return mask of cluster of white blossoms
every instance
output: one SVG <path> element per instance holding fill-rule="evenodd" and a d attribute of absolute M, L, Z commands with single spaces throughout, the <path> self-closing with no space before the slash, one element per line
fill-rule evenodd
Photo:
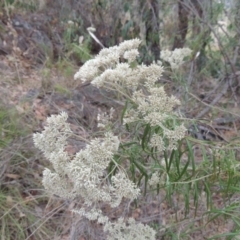
<path fill-rule="evenodd" d="M 107 239 L 110 240 L 136 240 L 134 239 L 143 240 L 155 240 L 155 236 L 156 234 L 155 230 L 148 226 L 141 223 L 136 222 L 134 218 L 130 218 L 126 220 L 124 218 L 120 217 L 116 222 L 112 223 L 107 216 L 104 216 L 101 210 L 97 209 L 92 209 L 88 211 L 82 208 L 82 209 L 72 211 L 79 214 L 82 216 L 84 216 L 90 220 L 94 221 L 95 220 L 100 224 L 104 226 L 103 230 L 107 233 Z"/>
<path fill-rule="evenodd" d="M 134 90 L 138 87 L 139 83 L 143 81 L 147 78 L 150 80 L 157 75 L 158 79 L 160 77 L 162 70 L 162 66 L 155 64 L 150 65 L 152 66 L 141 65 L 134 68 L 130 65 L 135 61 L 139 54 L 138 48 L 141 42 L 139 39 L 134 39 L 132 40 L 125 41 L 117 46 L 112 47 L 101 50 L 99 54 L 95 58 L 88 61 L 81 67 L 74 77 L 75 79 L 79 79 L 83 82 L 87 81 L 91 81 L 91 85 L 92 84 L 97 87 L 103 87 L 112 89 L 116 89 L 120 87 L 132 90 Z"/>
<path fill-rule="evenodd" d="M 148 183 L 150 186 L 154 186 L 160 183 L 161 178 L 160 177 L 159 173 L 158 172 L 154 172 L 148 182 Z"/>
<path fill-rule="evenodd" d="M 176 69 L 184 63 L 184 58 L 188 56 L 192 53 L 192 50 L 188 48 L 180 48 L 182 49 L 176 48 L 176 49 L 172 51 L 166 50 L 162 50 L 161 53 L 161 58 L 165 61 L 170 63 L 172 69 Z"/>
<path fill-rule="evenodd" d="M 123 75 L 117 73 L 122 70 L 124 70 L 123 74 L 129 74 L 129 72 L 125 72 L 128 68 L 128 64 L 121 64 L 120 59 L 124 59 L 128 61 L 128 63 L 134 62 L 139 54 L 137 49 L 141 42 L 139 39 L 132 39 L 134 40 L 125 41 L 118 46 L 103 49 L 95 58 L 87 61 L 79 70 L 74 76 L 74 79 L 80 79 L 84 82 L 87 81 L 91 81 L 95 79 L 94 84 L 99 85 L 106 79 L 111 80 L 107 77 L 112 74 L 118 78 L 123 79 Z M 114 68 L 116 71 L 111 72 Z M 106 72 L 106 70 L 110 70 Z"/>
<path fill-rule="evenodd" d="M 118 218 L 116 222 L 111 222 L 107 216 L 103 216 L 103 212 L 99 209 L 94 208 L 87 211 L 83 208 L 80 208 L 82 209 L 72 211 L 85 217 L 92 221 L 96 220 L 99 224 L 103 224 L 104 226 L 103 230 L 107 233 L 107 240 L 133 240 L 137 239 L 142 240 L 155 240 L 155 238 L 156 232 L 150 227 L 141 223 L 137 223 L 133 218 L 130 218 L 126 220 L 122 217 Z"/>
<path fill-rule="evenodd" d="M 68 164 L 71 159 L 65 151 L 66 143 L 67 145 L 67 140 L 72 133 L 70 126 L 67 122 L 68 115 L 64 112 L 60 113 L 62 114 L 52 116 L 47 118 L 47 126 L 42 133 L 38 133 L 34 134 L 33 138 L 35 146 L 37 146 L 44 154 L 46 158 L 48 158 L 53 165 L 54 170 L 62 175 L 64 175 Z"/>
<path fill-rule="evenodd" d="M 82 197 L 86 205 L 90 206 L 101 201 L 109 204 L 114 207 L 118 206 L 122 200 L 123 197 L 133 200 L 137 198 L 140 193 L 140 191 L 133 182 L 130 181 L 122 170 L 118 167 L 118 173 L 111 178 L 112 183 L 110 185 L 106 170 L 113 158 L 114 155 L 118 150 L 120 142 L 117 136 L 115 136 L 110 132 L 106 132 L 104 138 L 93 139 L 84 149 L 75 154 L 72 160 L 65 150 L 67 139 L 71 133 L 70 125 L 66 122 L 67 118 L 67 113 L 62 113 L 59 115 L 53 115 L 47 119 L 47 125 L 42 133 L 36 133 L 33 138 L 36 146 L 37 147 L 44 152 L 45 157 L 48 158 L 53 165 L 54 171 L 52 173 L 49 169 L 45 169 L 43 173 L 43 185 L 48 191 L 61 197 L 73 199 L 77 197 Z"/>
<path fill-rule="evenodd" d="M 152 127 L 160 127 L 162 130 L 160 134 L 154 133 L 151 138 L 149 143 L 150 147 L 156 148 L 160 152 L 167 150 L 172 150 L 177 149 L 177 142 L 182 139 L 183 139 L 187 130 L 183 125 L 174 125 L 168 126 L 167 121 L 176 118 L 178 118 L 178 114 L 174 112 L 174 108 L 180 105 L 180 101 L 173 96 L 168 97 L 165 92 L 163 87 L 152 86 L 152 82 L 146 81 L 145 85 L 147 90 L 149 94 L 145 94 L 142 90 L 136 91 L 133 94 L 133 101 L 136 103 L 137 107 L 128 109 L 123 120 L 125 125 L 126 124 L 140 121 L 144 124 L 148 124 Z"/>
<path fill-rule="evenodd" d="M 156 149 L 160 152 L 164 152 L 162 151 L 166 150 L 165 144 L 163 139 L 162 136 L 161 136 L 158 134 L 154 133 L 151 138 L 150 141 L 149 146 L 150 144 L 150 147 L 154 148 L 158 148 Z"/>
<path fill-rule="evenodd" d="M 110 112 L 108 115 L 106 112 L 103 112 L 99 113 L 97 117 L 98 125 L 99 128 L 103 128 L 110 127 L 111 125 L 111 120 L 113 119 L 113 115 L 115 111 L 115 110 L 116 109 L 112 108 L 111 107 Z"/>
<path fill-rule="evenodd" d="M 180 105 L 180 101 L 173 96 L 169 97 L 166 94 L 163 87 L 150 87 L 152 86 L 148 87 L 147 88 L 149 94 L 145 94 L 142 90 L 136 91 L 133 94 L 133 100 L 138 106 L 134 115 L 138 117 L 134 121 L 138 121 L 140 118 L 144 120 L 145 123 L 149 123 L 152 126 L 160 126 L 164 122 L 172 115 L 174 107 Z M 128 118 L 129 114 L 127 112 L 127 116 L 124 119 L 124 123 L 129 123 L 133 121 Z"/>
<path fill-rule="evenodd" d="M 123 198 L 128 199 L 132 201 L 138 197 L 140 193 L 140 189 L 130 180 L 122 169 L 116 163 L 113 158 L 119 147 L 120 142 L 117 136 L 115 136 L 110 132 L 106 132 L 104 137 L 92 140 L 84 150 L 80 150 L 74 157 L 70 157 L 66 151 L 67 139 L 72 133 L 69 123 L 67 123 L 67 114 L 64 112 L 58 115 L 53 115 L 47 119 L 47 125 L 42 132 L 34 134 L 33 138 L 35 146 L 42 150 L 46 158 L 48 158 L 52 164 L 54 170 L 45 169 L 43 173 L 43 178 L 42 182 L 46 190 L 63 198 L 68 199 L 74 199 L 81 198 L 84 202 L 84 208 L 74 211 L 91 220 L 96 220 L 100 223 L 105 224 L 105 228 L 107 232 L 121 225 L 118 223 L 114 228 L 114 224 L 109 221 L 108 217 L 104 216 L 98 206 L 102 203 L 107 203 L 113 208 L 119 206 Z M 116 164 L 117 173 L 109 179 L 107 168 L 111 161 Z M 147 226 L 145 228 L 150 232 L 154 231 Z M 111 239 L 112 234 L 109 234 L 109 239 Z M 121 228 L 126 226 L 122 223 Z M 127 231 L 126 236 L 130 233 Z M 135 227 L 139 225 L 137 222 Z"/>
<path fill-rule="evenodd" d="M 123 218 L 119 218 L 116 223 L 113 224 L 109 222 L 105 225 L 104 230 L 108 232 L 108 240 L 137 240 L 155 240 L 155 236 L 156 234 L 155 230 L 148 226 L 141 223 L 136 223 L 136 222 L 133 218 L 129 218 L 127 222 L 125 222 Z"/>

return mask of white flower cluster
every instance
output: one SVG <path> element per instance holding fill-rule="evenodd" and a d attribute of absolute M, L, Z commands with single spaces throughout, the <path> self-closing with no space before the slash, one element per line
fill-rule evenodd
<path fill-rule="evenodd" d="M 148 182 L 148 183 L 150 186 L 154 186 L 160 183 L 161 178 L 160 177 L 158 172 L 154 172 Z"/>
<path fill-rule="evenodd" d="M 95 58 L 88 61 L 84 64 L 74 76 L 74 79 L 81 79 L 83 82 L 88 81 L 94 81 L 91 83 L 99 87 L 105 82 L 106 83 L 114 81 L 123 81 L 125 75 L 131 76 L 133 74 L 129 66 L 130 63 L 136 60 L 137 56 L 139 55 L 138 48 L 141 42 L 139 39 L 132 39 L 134 40 L 125 41 L 118 46 L 103 49 Z M 128 63 L 121 63 L 121 59 L 124 59 L 128 61 Z"/>
<path fill-rule="evenodd" d="M 154 133 L 151 138 L 150 141 L 150 145 L 149 143 L 150 147 L 156 148 L 154 147 L 156 147 L 160 153 L 161 152 L 164 151 L 166 149 L 165 144 L 162 137 L 159 135 L 155 133 Z"/>
<path fill-rule="evenodd" d="M 125 88 L 135 90 L 141 81 L 149 80 L 157 77 L 157 79 L 161 76 L 162 70 L 163 72 L 162 66 L 155 64 L 148 66 L 142 65 L 134 68 L 131 66 L 138 56 L 139 55 L 138 48 L 141 42 L 139 39 L 134 39 L 132 40 L 125 41 L 118 46 L 103 49 L 95 58 L 86 62 L 79 70 L 74 77 L 76 79 L 81 79 L 82 82 L 89 81 L 97 87 L 103 87 L 112 89 Z"/>
<path fill-rule="evenodd" d="M 109 226 L 108 232 L 110 227 L 113 228 L 114 224 L 110 223 L 107 217 L 103 216 L 101 210 L 97 207 L 100 202 L 108 203 L 112 207 L 118 207 L 123 198 L 134 200 L 139 196 L 140 190 L 133 182 L 129 180 L 123 170 L 117 164 L 118 171 L 116 175 L 112 176 L 111 181 L 108 176 L 106 169 L 111 161 L 116 164 L 112 157 L 118 150 L 120 142 L 117 136 L 115 136 L 110 132 L 106 132 L 104 138 L 92 140 L 85 149 L 80 151 L 71 159 L 69 155 L 65 150 L 67 139 L 71 134 L 70 126 L 67 122 L 67 114 L 63 112 L 59 115 L 53 115 L 47 119 L 47 125 L 42 133 L 37 133 L 33 135 L 34 145 L 44 152 L 45 157 L 48 158 L 53 165 L 54 171 L 48 169 L 44 169 L 42 182 L 45 188 L 50 192 L 64 198 L 73 199 L 79 197 L 83 199 L 85 207 L 76 212 L 86 217 L 90 220 L 96 220 Z M 90 211 L 85 210 L 90 208 Z"/>
<path fill-rule="evenodd" d="M 62 197 L 69 198 L 82 197 L 88 206 L 102 201 L 115 207 L 119 205 L 123 197 L 128 198 L 132 200 L 137 198 L 140 192 L 136 185 L 128 179 L 125 173 L 119 169 L 118 174 L 112 177 L 112 184 L 109 183 L 106 169 L 112 160 L 114 155 L 118 150 L 120 142 L 118 137 L 109 132 L 105 133 L 105 137 L 101 139 L 93 139 L 85 149 L 78 152 L 72 160 L 65 150 L 67 139 L 71 133 L 70 125 L 66 122 L 67 118 L 67 113 L 62 113 L 59 115 L 53 115 L 47 119 L 47 125 L 42 133 L 34 134 L 34 142 L 37 147 L 44 152 L 45 156 L 50 160 L 53 165 L 55 172 L 51 172 L 49 169 L 45 169 L 43 173 L 43 184 L 47 190 Z"/>
<path fill-rule="evenodd" d="M 176 69 L 181 65 L 182 65 L 184 61 L 183 61 L 185 57 L 189 56 L 192 52 L 192 50 L 188 48 L 183 48 L 179 49 L 177 47 L 174 51 L 164 50 L 161 51 L 161 58 L 167 62 L 169 62 L 171 66 L 172 69 Z"/>
<path fill-rule="evenodd" d="M 136 223 L 134 219 L 130 217 L 126 223 L 123 218 L 119 218 L 117 222 L 113 224 L 111 223 L 106 224 L 104 228 L 105 231 L 108 231 L 109 235 L 108 240 L 116 240 L 114 239 L 123 240 L 150 240 L 155 240 L 155 238 L 156 232 L 150 227 L 141 223 Z"/>
<path fill-rule="evenodd" d="M 118 221 L 114 223 L 110 222 L 108 217 L 103 215 L 102 211 L 98 209 L 94 209 L 94 208 L 88 211 L 86 211 L 83 207 L 82 209 L 72 211 L 83 216 L 84 216 L 90 220 L 97 220 L 98 224 L 103 224 L 104 226 L 103 230 L 107 233 L 107 240 L 136 240 L 134 239 L 143 240 L 155 240 L 156 231 L 147 225 L 145 225 L 141 223 L 136 222 L 133 218 L 130 218 L 126 220 L 122 217 L 117 220 Z"/>
<path fill-rule="evenodd" d="M 148 87 L 148 89 L 149 95 L 146 95 L 142 90 L 136 91 L 133 94 L 133 98 L 134 102 L 138 105 L 135 115 L 136 116 L 138 116 L 138 119 L 135 119 L 135 121 L 139 119 L 141 115 L 141 117 L 145 122 L 150 124 L 152 126 L 159 126 L 170 117 L 173 112 L 173 108 L 179 105 L 180 105 L 180 101 L 173 96 L 169 97 L 166 94 L 163 87 Z M 129 123 L 130 121 L 127 117 L 124 119 L 125 123 Z"/>
<path fill-rule="evenodd" d="M 151 177 L 148 182 L 148 184 L 150 187 L 154 189 L 155 188 L 159 185 L 160 187 L 161 188 L 167 184 L 167 180 L 168 176 L 167 178 L 168 174 L 164 171 L 166 170 L 160 169 L 159 171 L 155 172 L 153 172 Z M 161 160 L 161 164 L 164 168 L 166 165 L 166 163 L 164 159 Z"/>
<path fill-rule="evenodd" d="M 55 171 L 64 176 L 68 164 L 70 160 L 70 158 L 66 152 L 64 151 L 67 143 L 68 138 L 72 133 L 70 126 L 66 121 L 69 116 L 64 112 L 60 113 L 62 114 L 52 116 L 47 118 L 47 126 L 43 132 L 34 134 L 33 138 L 35 146 L 37 146 L 44 153 L 45 157 L 49 159 L 52 164 Z"/>
<path fill-rule="evenodd" d="M 152 86 L 153 81 L 151 78 L 151 82 L 146 81 L 145 85 L 147 89 L 149 94 L 145 94 L 142 90 L 136 91 L 133 94 L 133 100 L 137 106 L 135 109 L 133 108 L 127 110 L 125 116 L 123 120 L 125 125 L 126 124 L 140 121 L 144 124 L 148 124 L 152 127 L 160 126 L 162 130 L 162 134 L 153 134 L 152 138 L 151 138 L 149 143 L 150 147 L 157 148 L 158 151 L 170 150 L 177 149 L 177 142 L 184 137 L 187 130 L 183 125 L 170 126 L 171 130 L 166 123 L 167 121 L 178 117 L 176 113 L 174 113 L 174 108 L 180 105 L 180 101 L 173 96 L 169 97 L 166 94 L 163 87 Z"/>
<path fill-rule="evenodd" d="M 113 118 L 114 111 L 115 111 L 113 107 L 112 109 L 111 107 L 110 112 L 109 114 L 105 113 L 107 112 L 99 113 L 97 117 L 98 123 L 98 127 L 101 128 L 105 128 L 111 125 L 111 121 Z"/>

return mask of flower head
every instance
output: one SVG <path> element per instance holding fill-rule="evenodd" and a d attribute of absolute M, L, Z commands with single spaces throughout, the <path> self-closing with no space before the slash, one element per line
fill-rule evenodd
<path fill-rule="evenodd" d="M 188 48 L 184 48 L 178 49 L 178 48 L 173 51 L 165 50 L 161 51 L 161 58 L 167 62 L 169 62 L 171 66 L 172 69 L 176 69 L 177 68 L 181 65 L 183 64 L 184 60 L 185 57 L 189 56 L 192 52 L 193 51 Z"/>

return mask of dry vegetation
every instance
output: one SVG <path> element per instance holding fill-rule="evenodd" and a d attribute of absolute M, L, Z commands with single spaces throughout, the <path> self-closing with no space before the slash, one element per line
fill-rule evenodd
<path fill-rule="evenodd" d="M 182 160 L 186 162 L 189 157 L 200 167 L 198 181 L 191 181 L 183 186 L 180 182 L 172 188 L 161 188 L 157 196 L 151 193 L 141 197 L 137 204 L 128 209 L 123 202 L 119 210 L 113 213 L 104 205 L 104 209 L 114 220 L 123 213 L 155 228 L 158 232 L 158 239 L 240 239 L 240 209 L 239 138 L 240 116 L 239 112 L 240 96 L 240 27 L 240 6 L 237 0 L 228 8 L 219 1 L 182 0 L 118 1 L 103 0 L 97 1 L 4 0 L 0 4 L 0 178 L 0 236 L 1 240 L 69 239 L 74 240 L 105 239 L 97 226 L 73 215 L 71 210 L 79 206 L 79 202 L 70 202 L 46 194 L 41 183 L 43 169 L 50 165 L 33 145 L 32 134 L 42 130 L 48 116 L 64 111 L 68 113 L 72 130 L 84 139 L 89 139 L 96 134 L 96 113 L 115 107 L 121 111 L 121 107 L 109 92 L 100 91 L 90 85 L 74 82 L 73 76 L 79 66 L 99 51 L 102 47 L 88 34 L 87 27 L 92 26 L 96 28 L 95 35 L 105 47 L 112 46 L 124 40 L 139 37 L 143 40 L 141 60 L 147 63 L 159 59 L 159 50 L 164 49 L 173 49 L 187 46 L 193 50 L 192 56 L 180 71 L 174 73 L 167 69 L 161 81 L 167 92 L 177 96 L 182 102 L 180 112 L 188 120 L 189 134 L 188 156 L 183 154 Z M 68 151 L 73 153 L 84 147 L 84 142 L 71 138 Z M 211 177 L 202 177 L 203 172 Z"/>

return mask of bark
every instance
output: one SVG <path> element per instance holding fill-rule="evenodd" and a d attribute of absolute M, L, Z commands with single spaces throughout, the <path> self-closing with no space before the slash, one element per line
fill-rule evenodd
<path fill-rule="evenodd" d="M 185 6 L 184 0 L 179 0 L 178 3 L 178 29 L 174 39 L 174 43 L 172 49 L 173 50 L 176 48 L 183 48 L 185 41 L 188 29 L 188 17 L 190 9 Z"/>

